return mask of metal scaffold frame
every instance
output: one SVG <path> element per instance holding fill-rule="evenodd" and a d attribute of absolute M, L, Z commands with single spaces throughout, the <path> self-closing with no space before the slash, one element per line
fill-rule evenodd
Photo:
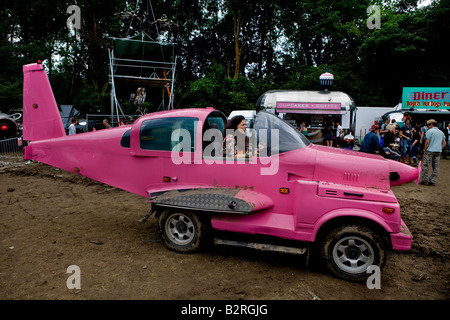
<path fill-rule="evenodd" d="M 119 116 L 124 114 L 119 102 L 117 91 L 118 85 L 133 86 L 137 88 L 162 88 L 162 99 L 158 110 L 173 110 L 175 73 L 176 69 L 176 57 L 174 54 L 174 43 L 165 43 L 153 41 L 145 32 L 142 32 L 134 37 L 126 38 L 111 38 L 113 42 L 113 46 L 109 50 L 109 80 L 111 87 L 111 114 L 113 119 L 116 118 L 119 125 Z M 168 97 L 168 102 L 166 105 L 165 98 L 166 94 Z M 142 101 L 145 101 L 145 94 Z"/>

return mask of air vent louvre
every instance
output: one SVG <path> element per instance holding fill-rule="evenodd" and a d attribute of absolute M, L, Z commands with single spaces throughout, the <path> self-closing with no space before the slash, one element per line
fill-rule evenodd
<path fill-rule="evenodd" d="M 359 174 L 355 173 L 345 172 L 343 178 L 344 181 L 353 182 L 357 182 L 359 179 Z"/>

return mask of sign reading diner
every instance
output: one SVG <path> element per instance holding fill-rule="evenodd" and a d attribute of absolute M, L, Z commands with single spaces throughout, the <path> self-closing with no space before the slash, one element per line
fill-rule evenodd
<path fill-rule="evenodd" d="M 402 97 L 402 109 L 436 109 L 434 110 L 443 109 L 450 109 L 450 87 L 404 87 Z"/>

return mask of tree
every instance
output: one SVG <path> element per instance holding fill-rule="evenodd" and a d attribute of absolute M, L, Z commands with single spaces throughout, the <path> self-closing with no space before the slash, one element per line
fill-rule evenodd
<path fill-rule="evenodd" d="M 398 6 L 394 5 L 383 8 L 381 19 L 381 29 L 370 31 L 362 44 L 358 53 L 362 63 L 366 66 L 364 74 L 364 81 L 370 87 L 378 87 L 384 91 L 378 93 L 384 104 L 391 105 L 397 104 L 401 97 L 403 87 L 414 86 L 444 86 L 449 83 L 449 66 L 448 59 L 444 58 L 445 52 L 444 48 L 450 45 L 447 35 L 450 29 L 445 17 L 450 13 L 449 0 L 434 3 L 428 7 L 413 10 L 410 1 L 407 7 L 404 1 L 399 1 Z"/>
<path fill-rule="evenodd" d="M 449 82 L 450 67 L 444 48 L 448 47 L 450 0 L 435 1 L 425 8 L 418 8 L 415 0 L 377 1 L 365 0 L 309 0 L 299 1 L 277 0 L 199 0 L 140 0 L 133 2 L 122 0 L 79 0 L 75 2 L 81 8 L 82 28 L 71 34 L 66 25 L 67 8 L 73 2 L 56 0 L 38 0 L 31 3 L 23 0 L 7 0 L 0 5 L 0 107 L 2 111 L 20 108 L 22 96 L 22 65 L 41 60 L 48 71 L 58 104 L 74 104 L 85 112 L 109 110 L 108 50 L 111 36 L 119 37 L 132 36 L 144 27 L 156 40 L 176 43 L 177 66 L 175 88 L 175 107 L 212 106 L 228 111 L 239 108 L 251 108 L 262 93 L 271 89 L 313 90 L 318 88 L 318 76 L 328 68 L 335 76 L 334 90 L 341 90 L 353 96 L 357 105 L 394 105 L 399 101 L 402 86 L 446 86 Z M 381 8 L 381 29 L 367 29 L 367 7 L 376 2 Z M 152 14 L 138 23 L 121 19 L 123 11 L 137 16 L 150 6 Z M 162 25 L 161 21 L 173 22 L 170 27 Z"/>
<path fill-rule="evenodd" d="M 234 17 L 233 22 L 234 22 L 233 26 L 235 55 L 235 66 L 233 79 L 235 80 L 238 78 L 239 74 L 241 57 L 243 46 L 242 42 L 239 40 L 240 38 L 241 29 L 244 22 L 244 20 L 240 12 L 238 12 Z"/>
<path fill-rule="evenodd" d="M 0 87 L 0 109 L 6 112 L 10 110 L 20 110 L 22 106 L 22 65 L 40 60 L 43 61 L 51 74 L 53 70 L 53 64 L 49 62 L 55 50 L 58 40 L 61 35 L 58 28 L 59 24 L 65 25 L 65 19 L 63 13 L 63 5 L 59 2 L 55 0 L 43 1 L 35 1 L 31 6 L 29 2 L 21 0 L 15 1 L 4 1 L 0 9 L 1 22 L 0 25 L 0 55 L 1 59 L 0 66 L 0 79 L 2 84 Z"/>
<path fill-rule="evenodd" d="M 229 78 L 225 67 L 214 62 L 210 67 L 208 67 L 204 76 L 195 81 L 191 82 L 190 87 L 180 98 L 179 104 L 183 107 L 194 107 L 199 108 L 212 107 L 222 111 L 228 115 L 232 110 L 241 109 L 252 109 L 258 96 L 258 92 L 255 90 L 255 86 L 246 78 L 241 76 L 234 80 Z"/>

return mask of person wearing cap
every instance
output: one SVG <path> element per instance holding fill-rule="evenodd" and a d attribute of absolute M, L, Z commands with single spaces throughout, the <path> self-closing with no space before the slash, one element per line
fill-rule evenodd
<path fill-rule="evenodd" d="M 438 177 L 440 161 L 440 157 L 443 149 L 446 143 L 444 133 L 436 127 L 437 122 L 433 119 L 427 121 L 428 132 L 427 130 L 426 135 L 426 139 L 424 147 L 424 153 L 422 169 L 421 180 L 420 184 L 426 185 L 426 184 L 434 186 L 436 183 Z M 433 169 L 431 176 L 430 177 L 428 173 L 430 164 Z"/>
<path fill-rule="evenodd" d="M 379 140 L 378 133 L 380 129 L 380 128 L 377 124 L 373 124 L 369 132 L 365 136 L 362 142 L 360 151 L 361 150 L 363 152 L 375 154 L 377 152 L 384 156 L 390 153 L 386 153 L 383 148 Z"/>

